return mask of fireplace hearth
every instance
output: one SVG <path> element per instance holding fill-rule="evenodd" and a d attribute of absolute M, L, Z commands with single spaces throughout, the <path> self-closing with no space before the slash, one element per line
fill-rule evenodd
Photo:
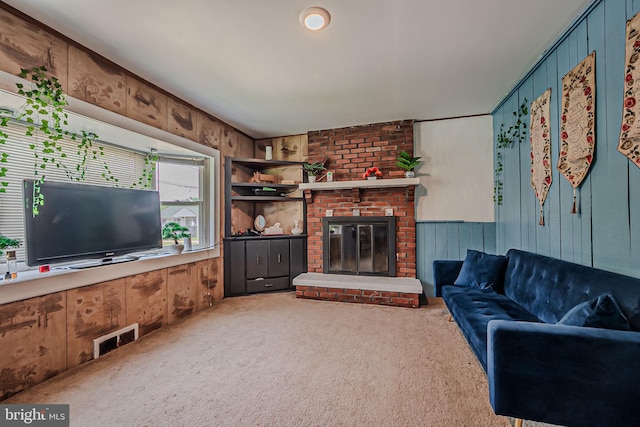
<path fill-rule="evenodd" d="M 345 274 L 383 276 L 396 277 L 396 216 L 369 216 L 367 217 L 323 217 L 323 273 L 328 274 Z"/>

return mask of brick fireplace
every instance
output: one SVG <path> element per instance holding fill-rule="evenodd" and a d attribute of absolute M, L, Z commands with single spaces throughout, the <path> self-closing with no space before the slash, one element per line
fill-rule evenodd
<path fill-rule="evenodd" d="M 368 167 L 376 166 L 384 173 L 376 182 L 387 179 L 389 183 L 403 180 L 404 171 L 395 165 L 399 151 L 413 152 L 413 121 L 406 120 L 361 126 L 308 132 L 308 158 L 310 163 L 329 158 L 327 168 L 334 173 L 334 182 L 345 181 L 356 181 L 337 189 L 325 189 L 321 191 L 310 189 L 304 191 L 307 202 L 308 272 L 294 279 L 297 297 L 303 298 L 418 308 L 422 286 L 416 278 L 416 235 L 414 201 L 415 185 L 379 186 L 365 181 L 363 174 Z M 370 274 L 377 267 L 365 267 L 363 271 L 348 274 L 330 274 L 332 269 L 323 264 L 332 258 L 325 253 L 327 237 L 323 230 L 331 218 L 346 224 L 381 220 L 389 214 L 390 209 L 394 218 L 395 232 L 388 235 L 395 237 L 395 254 L 389 252 L 389 270 L 382 275 Z M 327 210 L 332 211 L 332 216 L 327 218 Z"/>
<path fill-rule="evenodd" d="M 308 271 L 322 273 L 324 269 L 323 264 L 323 241 L 322 220 L 326 215 L 326 210 L 331 210 L 334 217 L 353 217 L 353 210 L 358 209 L 361 216 L 385 216 L 385 209 L 392 209 L 396 220 L 396 267 L 395 276 L 416 278 L 416 236 L 414 202 L 415 186 L 403 187 L 345 189 L 313 192 L 306 190 L 304 195 L 307 199 Z M 334 172 L 334 181 L 363 180 L 363 174 L 368 167 L 376 166 L 384 173 L 380 179 L 402 178 L 404 171 L 394 165 L 399 151 L 413 152 L 413 120 L 400 121 L 308 132 L 308 157 L 310 162 L 319 161 L 328 157 L 328 169 Z"/>

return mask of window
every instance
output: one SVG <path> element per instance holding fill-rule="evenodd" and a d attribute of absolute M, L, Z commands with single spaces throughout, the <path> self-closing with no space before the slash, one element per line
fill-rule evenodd
<path fill-rule="evenodd" d="M 207 227 L 203 220 L 206 216 L 205 207 L 206 193 L 205 164 L 205 159 L 185 159 L 161 157 L 158 163 L 156 185 L 159 192 L 161 204 L 161 217 L 163 226 L 169 222 L 175 222 L 189 229 L 194 247 L 206 246 L 207 240 L 205 236 Z M 169 240 L 163 242 L 164 247 L 174 243 Z"/>
<path fill-rule="evenodd" d="M 214 247 L 216 225 L 219 220 L 218 206 L 213 202 L 218 186 L 213 177 L 213 167 L 219 160 L 219 153 L 212 149 L 145 126 L 130 119 L 118 117 L 115 125 L 83 117 L 79 120 L 82 126 L 88 126 L 109 142 L 97 141 L 93 145 L 104 147 L 105 155 L 90 161 L 84 182 L 99 185 L 116 185 L 102 177 L 106 161 L 112 174 L 119 179 L 118 186 L 128 188 L 139 180 L 145 167 L 145 159 L 152 146 L 160 153 L 152 186 L 160 192 L 163 214 L 189 227 L 192 232 L 193 247 Z M 33 152 L 28 147 L 31 138 L 26 137 L 24 125 L 11 121 L 8 127 L 3 127 L 2 131 L 10 135 L 6 144 L 0 146 L 0 150 L 9 154 L 7 175 L 3 180 L 9 182 L 5 193 L 0 193 L 0 233 L 20 240 L 24 245 L 16 251 L 20 270 L 25 269 L 24 227 L 22 198 L 22 179 L 33 177 Z M 75 167 L 76 161 L 77 142 L 69 139 L 58 141 L 69 158 L 64 162 Z M 69 181 L 64 169 L 49 165 L 45 171 L 46 180 Z M 74 113 L 69 113 L 71 126 L 76 117 Z M 7 95 L 0 90 L 0 99 Z"/>

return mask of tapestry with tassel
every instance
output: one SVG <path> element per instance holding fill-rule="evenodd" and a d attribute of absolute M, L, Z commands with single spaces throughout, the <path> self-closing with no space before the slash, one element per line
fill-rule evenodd
<path fill-rule="evenodd" d="M 532 102 L 530 110 L 530 144 L 531 166 L 531 185 L 536 196 L 539 202 L 540 210 L 540 214 L 539 225 L 544 225 L 544 213 L 543 206 L 552 182 L 551 163 L 550 109 L 550 103 L 551 89 L 549 88 L 538 98 Z"/>
<path fill-rule="evenodd" d="M 562 108 L 560 140 L 560 154 L 557 167 L 560 172 L 569 182 L 573 188 L 573 202 L 571 213 L 577 213 L 577 189 L 583 181 L 588 173 L 593 160 L 595 145 L 595 50 L 562 78 Z"/>
<path fill-rule="evenodd" d="M 640 94 L 640 70 L 637 63 L 640 59 L 640 12 L 627 22 L 626 31 L 626 49 L 623 114 L 618 151 L 630 159 L 636 166 L 640 167 L 640 120 L 636 120 L 637 116 L 640 115 L 640 105 L 637 101 Z"/>

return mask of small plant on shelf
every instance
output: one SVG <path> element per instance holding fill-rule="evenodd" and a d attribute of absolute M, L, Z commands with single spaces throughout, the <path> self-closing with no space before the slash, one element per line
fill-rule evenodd
<path fill-rule="evenodd" d="M 10 248 L 17 248 L 21 246 L 21 242 L 17 239 L 13 239 L 1 234 L 0 235 L 0 256 L 4 256 L 4 250 Z"/>
<path fill-rule="evenodd" d="M 309 176 L 316 176 L 322 173 L 326 168 L 324 164 L 324 162 L 317 162 L 313 163 L 307 163 L 303 164 L 303 168 Z"/>
<path fill-rule="evenodd" d="M 415 175 L 414 170 L 420 163 L 421 157 L 415 157 L 404 151 L 401 151 L 398 156 L 396 163 L 397 166 L 405 170 L 405 177 L 412 177 Z"/>
<path fill-rule="evenodd" d="M 162 231 L 162 239 L 169 239 L 173 240 L 175 245 L 179 245 L 178 239 L 187 237 L 191 237 L 187 227 L 182 226 L 176 222 L 169 222 L 163 226 Z"/>
<path fill-rule="evenodd" d="M 309 178 L 309 182 L 315 182 L 316 176 L 320 174 L 327 169 L 325 165 L 327 160 L 327 158 L 321 162 L 309 163 L 305 163 L 301 166 L 306 173 Z"/>

